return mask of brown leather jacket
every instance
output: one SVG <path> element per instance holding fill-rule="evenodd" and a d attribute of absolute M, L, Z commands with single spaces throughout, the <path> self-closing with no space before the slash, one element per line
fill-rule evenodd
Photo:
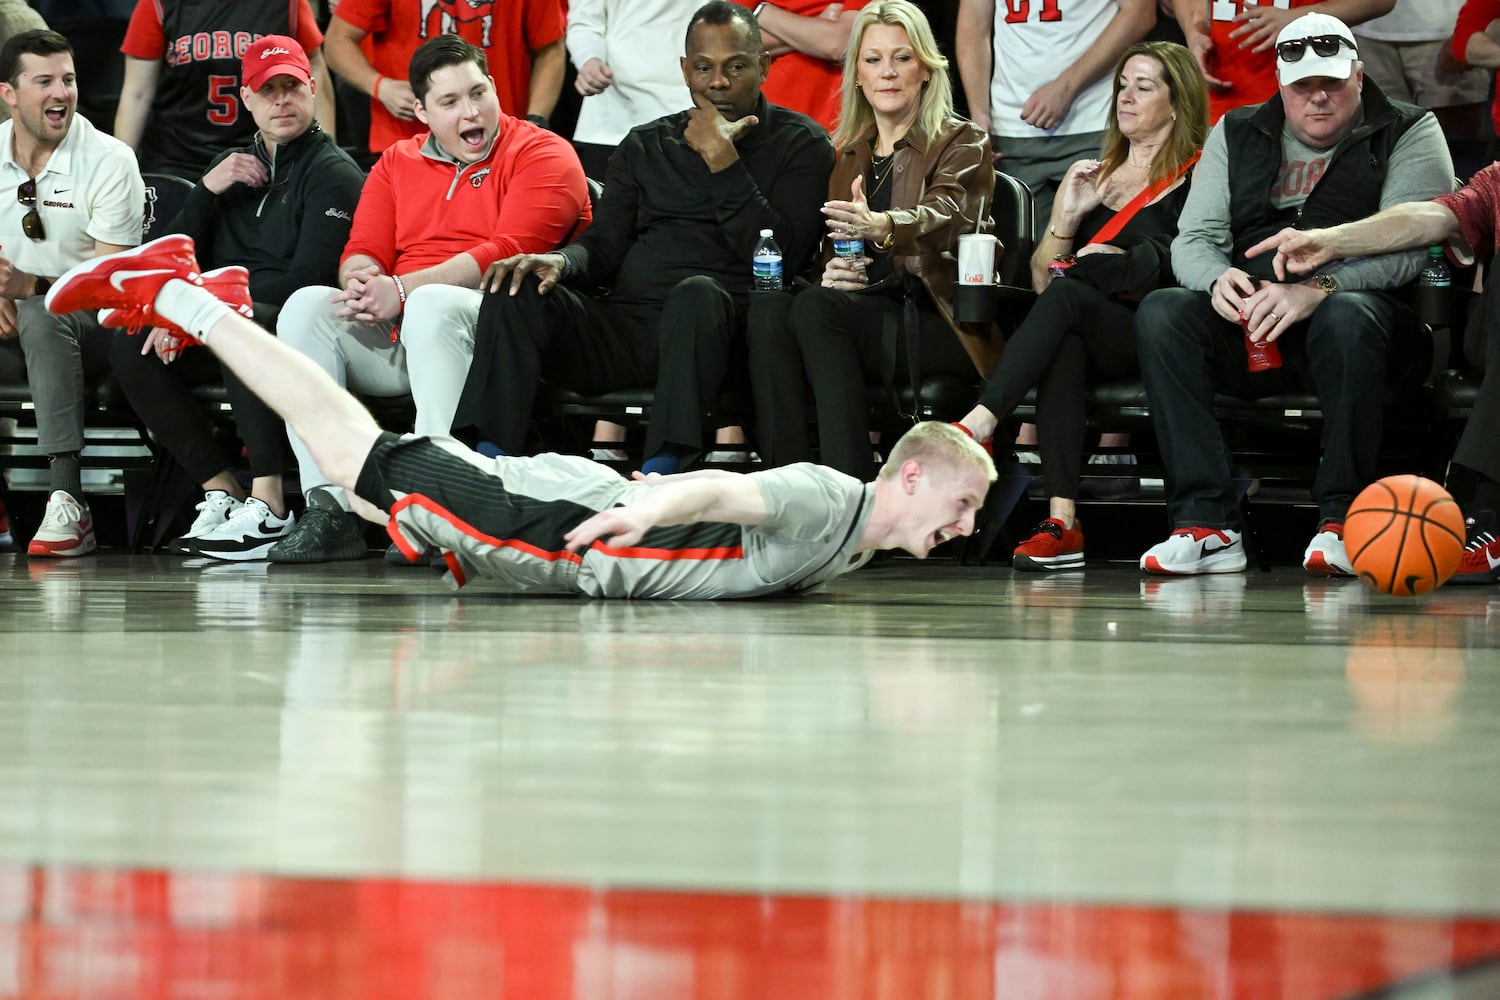
<path fill-rule="evenodd" d="M 990 208 L 993 202 L 995 179 L 988 134 L 967 120 L 949 118 L 936 136 L 930 137 L 915 127 L 895 145 L 890 213 L 894 224 L 893 265 L 919 278 L 934 305 L 958 337 L 980 374 L 986 374 L 998 360 L 1003 344 L 1001 333 L 990 325 L 957 324 L 953 318 L 952 295 L 957 276 L 956 241 L 961 232 L 974 232 L 981 203 L 985 216 L 980 231 L 992 231 Z M 840 150 L 828 183 L 830 199 L 849 199 L 854 178 L 866 174 L 873 149 L 867 140 L 858 140 Z"/>

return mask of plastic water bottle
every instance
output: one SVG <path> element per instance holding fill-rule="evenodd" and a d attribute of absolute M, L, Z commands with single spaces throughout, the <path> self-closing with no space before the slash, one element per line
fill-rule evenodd
<path fill-rule="evenodd" d="M 772 229 L 761 229 L 760 237 L 753 254 L 753 291 L 781 291 L 783 287 L 783 256 L 781 250 L 775 241 Z"/>
<path fill-rule="evenodd" d="M 1451 286 L 1451 275 L 1445 263 L 1442 246 L 1432 246 L 1427 249 L 1427 264 L 1420 273 L 1418 280 L 1420 286 L 1429 287 L 1447 288 Z"/>
<path fill-rule="evenodd" d="M 1433 327 L 1445 327 L 1450 325 L 1450 315 L 1453 305 L 1450 294 L 1452 281 L 1451 274 L 1445 262 L 1441 245 L 1428 247 L 1426 264 L 1418 276 L 1414 306 L 1420 322 Z"/>
<path fill-rule="evenodd" d="M 833 247 L 835 255 L 850 262 L 857 261 L 864 256 L 864 240 L 856 236 L 844 236 L 834 235 L 833 240 Z"/>

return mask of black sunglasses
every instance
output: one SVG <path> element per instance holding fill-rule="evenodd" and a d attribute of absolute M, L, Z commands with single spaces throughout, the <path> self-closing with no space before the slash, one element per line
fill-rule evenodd
<path fill-rule="evenodd" d="M 1343 45 L 1358 53 L 1356 47 L 1349 40 L 1338 35 L 1320 35 L 1285 41 L 1277 44 L 1276 49 L 1278 56 L 1284 63 L 1297 63 L 1303 56 L 1309 45 L 1316 56 L 1324 58 L 1334 56 Z"/>
<path fill-rule="evenodd" d="M 36 206 L 36 184 L 35 179 L 29 179 L 18 187 L 16 196 L 19 203 L 29 209 L 22 219 L 22 227 L 25 234 L 30 239 L 40 241 L 46 238 L 45 228 Z"/>

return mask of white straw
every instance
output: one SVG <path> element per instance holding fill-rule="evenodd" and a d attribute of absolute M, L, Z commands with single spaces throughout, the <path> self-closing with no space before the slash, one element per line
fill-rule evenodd
<path fill-rule="evenodd" d="M 982 227 L 982 223 L 984 203 L 984 198 L 981 196 L 978 213 L 976 219 L 976 234 L 980 233 Z"/>

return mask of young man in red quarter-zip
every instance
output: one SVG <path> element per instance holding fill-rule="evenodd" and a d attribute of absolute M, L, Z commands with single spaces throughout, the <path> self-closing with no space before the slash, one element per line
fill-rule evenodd
<path fill-rule="evenodd" d="M 517 254 L 551 250 L 582 229 L 591 216 L 584 173 L 571 146 L 563 138 L 501 111 L 482 51 L 457 36 L 445 35 L 424 43 L 412 57 L 408 76 L 416 97 L 416 114 L 429 131 L 389 146 L 366 180 L 340 267 L 339 288 L 307 287 L 290 297 L 278 321 L 278 336 L 352 390 L 370 396 L 413 396 L 418 434 L 447 434 L 471 362 L 481 274 L 495 261 Z M 297 435 L 290 435 L 309 507 L 297 527 L 268 552 L 272 562 L 317 562 L 364 557 L 363 531 L 350 515 L 343 491 L 330 483 Z"/>

